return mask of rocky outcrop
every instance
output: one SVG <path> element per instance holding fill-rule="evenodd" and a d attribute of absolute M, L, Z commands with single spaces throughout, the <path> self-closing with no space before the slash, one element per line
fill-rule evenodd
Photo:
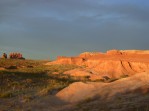
<path fill-rule="evenodd" d="M 121 50 L 119 51 L 123 54 L 149 54 L 149 50 Z"/>
<path fill-rule="evenodd" d="M 99 75 L 106 75 L 112 78 L 115 77 L 117 78 L 123 75 L 132 75 L 136 73 L 147 71 L 149 70 L 149 62 L 131 62 L 127 61 L 115 60 L 116 61 L 110 60 L 90 60 L 86 62 L 86 66 L 87 66 L 92 69 L 99 73 Z"/>
<path fill-rule="evenodd" d="M 87 58 L 85 59 L 96 56 L 103 54 L 104 53 L 98 52 L 83 52 L 85 53 L 81 53 L 79 56 L 79 57 L 83 58 Z"/>
<path fill-rule="evenodd" d="M 139 54 L 144 55 L 145 54 L 149 54 L 149 50 L 120 50 L 112 49 L 114 50 L 110 50 L 106 52 L 107 54 L 112 55 L 129 55 L 133 54 L 138 55 Z"/>
<path fill-rule="evenodd" d="M 46 65 L 59 64 L 70 64 L 81 65 L 79 66 L 83 65 L 84 61 L 84 59 L 80 57 L 70 57 L 60 56 L 56 58 L 58 59 L 57 60 L 52 62 L 47 63 Z"/>
<path fill-rule="evenodd" d="M 95 53 L 90 53 L 88 52 L 80 54 L 78 57 L 57 57 L 59 58 L 55 61 L 48 63 L 47 64 L 47 65 L 54 64 L 73 64 L 81 66 L 86 66 L 86 67 L 91 69 L 98 73 L 99 76 L 107 76 L 111 78 L 118 78 L 123 75 L 134 75 L 134 74 L 142 72 L 147 71 L 149 70 L 149 50 L 142 50 L 144 51 L 136 50 L 111 50 L 104 53 L 97 52 Z"/>
<path fill-rule="evenodd" d="M 108 55 L 122 55 L 122 52 L 118 50 L 110 50 L 105 53 Z"/>

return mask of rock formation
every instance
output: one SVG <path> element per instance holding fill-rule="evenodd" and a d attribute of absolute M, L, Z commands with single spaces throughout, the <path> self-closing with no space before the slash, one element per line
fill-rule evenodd
<path fill-rule="evenodd" d="M 77 102 L 81 101 L 86 100 L 89 98 L 91 98 L 94 100 L 93 98 L 99 99 L 102 100 L 102 99 L 106 100 L 110 99 L 119 95 L 124 95 L 136 93 L 143 94 L 147 94 L 149 91 L 149 73 L 147 72 L 142 72 L 144 73 L 139 73 L 133 76 L 127 78 L 121 79 L 111 83 L 93 82 L 84 83 L 82 82 L 76 82 L 65 88 L 56 94 L 57 97 L 66 102 Z"/>
<path fill-rule="evenodd" d="M 111 50 L 104 53 L 97 52 L 95 53 L 88 53 L 90 52 L 83 53 L 78 56 L 74 57 L 58 57 L 57 60 L 46 64 L 46 65 L 55 64 L 72 64 L 82 66 L 87 66 L 85 67 L 93 70 L 99 73 L 96 75 L 101 76 L 107 76 L 111 78 L 118 78 L 122 76 L 123 75 L 133 75 L 137 73 L 144 72 L 149 70 L 149 50 L 142 50 L 144 51 L 138 50 Z"/>

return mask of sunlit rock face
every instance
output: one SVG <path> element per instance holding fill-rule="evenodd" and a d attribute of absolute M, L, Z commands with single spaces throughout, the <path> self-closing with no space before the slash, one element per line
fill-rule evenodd
<path fill-rule="evenodd" d="M 110 50 L 105 53 L 97 52 L 87 52 L 83 53 L 78 56 L 74 57 L 65 57 L 61 56 L 57 58 L 58 59 L 54 61 L 46 64 L 46 65 L 55 64 L 72 64 L 81 66 L 85 66 L 90 69 L 93 70 L 98 73 L 96 77 L 99 75 L 100 77 L 105 75 L 111 78 L 118 78 L 122 76 L 123 75 L 133 75 L 137 73 L 144 72 L 149 70 L 149 50 Z M 71 74 L 73 75 L 72 72 Z M 75 73 L 77 73 L 76 71 Z"/>
<path fill-rule="evenodd" d="M 132 94 L 137 93 L 139 98 L 141 96 L 142 96 L 145 94 L 149 93 L 149 74 L 148 72 L 144 72 L 142 73 L 138 73 L 135 75 L 127 78 L 121 79 L 111 83 L 93 82 L 84 83 L 82 82 L 77 82 L 73 83 L 56 94 L 57 97 L 64 101 L 69 102 L 78 102 L 83 100 L 87 100 L 89 98 L 94 98 L 99 101 L 102 100 L 109 100 L 113 98 L 118 96 L 119 94 L 122 98 L 124 94 L 125 95 L 124 98 L 128 95 L 126 94 Z M 129 95 L 128 96 L 129 98 Z"/>

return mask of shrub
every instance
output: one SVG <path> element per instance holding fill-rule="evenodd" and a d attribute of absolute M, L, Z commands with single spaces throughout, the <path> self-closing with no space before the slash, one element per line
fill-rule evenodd
<path fill-rule="evenodd" d="M 0 98 L 9 98 L 13 96 L 13 93 L 11 92 L 2 92 L 4 93 L 0 93 Z"/>
<path fill-rule="evenodd" d="M 121 75 L 120 78 L 124 78 L 129 77 L 128 75 Z"/>

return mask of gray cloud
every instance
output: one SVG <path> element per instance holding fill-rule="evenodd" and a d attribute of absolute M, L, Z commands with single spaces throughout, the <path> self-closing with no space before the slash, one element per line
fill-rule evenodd
<path fill-rule="evenodd" d="M 135 49 L 147 49 L 148 45 L 147 41 L 149 41 L 148 34 L 149 36 L 149 9 L 147 3 L 143 2 L 139 2 L 126 0 L 125 1 L 111 0 L 93 0 L 95 1 L 87 0 L 26 0 L 7 0 L 3 1 L 0 1 L 0 46 L 4 50 L 6 46 L 9 52 L 10 51 L 15 49 L 19 51 L 18 47 L 21 47 L 22 51 L 31 53 L 33 58 L 34 53 L 41 55 L 36 58 L 45 58 L 53 52 L 52 57 L 59 55 L 70 55 L 77 54 L 84 51 L 104 51 L 111 48 L 128 49 L 132 48 Z M 46 57 L 42 53 L 47 53 Z M 35 53 L 32 52 L 35 51 Z"/>

